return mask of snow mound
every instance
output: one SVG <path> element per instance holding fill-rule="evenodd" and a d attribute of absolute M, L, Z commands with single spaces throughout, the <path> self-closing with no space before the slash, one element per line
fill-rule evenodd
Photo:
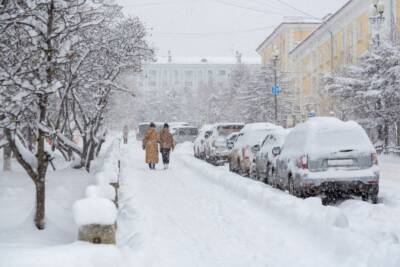
<path fill-rule="evenodd" d="M 110 200 L 114 200 L 116 195 L 115 188 L 112 186 L 108 184 L 103 184 L 99 185 L 91 185 L 87 187 L 85 193 L 87 198 L 105 198 Z"/>
<path fill-rule="evenodd" d="M 87 198 L 76 201 L 73 206 L 73 212 L 75 221 L 78 226 L 94 224 L 106 225 L 110 225 L 114 224 L 117 218 L 117 210 L 115 204 L 111 201 L 107 199 L 103 198 Z"/>

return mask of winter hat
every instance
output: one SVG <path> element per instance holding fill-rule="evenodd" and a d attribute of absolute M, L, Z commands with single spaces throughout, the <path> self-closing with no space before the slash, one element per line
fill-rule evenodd
<path fill-rule="evenodd" d="M 154 122 L 151 122 L 150 125 L 151 128 L 155 128 L 156 127 Z"/>
<path fill-rule="evenodd" d="M 169 128 L 169 127 L 168 123 L 164 123 L 164 128 Z"/>

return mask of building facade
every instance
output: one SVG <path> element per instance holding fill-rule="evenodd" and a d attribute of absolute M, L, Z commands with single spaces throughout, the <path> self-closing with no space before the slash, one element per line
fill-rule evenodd
<path fill-rule="evenodd" d="M 371 47 L 373 37 L 378 33 L 381 40 L 389 39 L 396 40 L 400 27 L 400 0 L 381 0 L 385 8 L 383 15 L 384 19 L 379 31 L 370 23 L 370 11 L 372 0 L 350 0 L 334 14 L 326 16 L 311 32 L 303 31 L 299 42 L 288 49 L 282 49 L 282 45 L 278 47 L 282 57 L 282 63 L 278 67 L 291 74 L 288 82 L 289 86 L 288 90 L 292 90 L 296 98 L 297 112 L 296 117 L 300 120 L 304 120 L 309 114 L 314 112 L 318 115 L 329 115 L 333 104 L 323 92 L 322 78 L 326 75 L 338 71 L 346 64 L 357 64 L 359 57 Z M 265 56 L 259 52 L 264 63 L 271 59 L 268 52 Z M 280 43 L 290 43 L 290 35 L 283 35 L 284 40 Z"/>
<path fill-rule="evenodd" d="M 320 25 L 320 21 L 308 21 L 301 18 L 286 18 L 286 21 L 280 24 L 259 46 L 256 50 L 261 57 L 263 66 L 277 72 L 279 77 L 277 82 L 282 89 L 282 93 L 277 97 L 279 98 L 278 107 L 283 105 L 287 106 L 291 106 L 291 114 L 280 114 L 281 116 L 279 122 L 287 125 L 288 126 L 292 126 L 295 122 L 297 120 L 294 115 L 300 112 L 296 101 L 296 96 L 293 82 L 295 73 L 292 72 L 292 66 L 289 55 L 289 52 L 299 44 L 306 38 Z"/>
<path fill-rule="evenodd" d="M 239 54 L 234 58 L 178 58 L 174 59 L 171 57 L 158 59 L 157 62 L 146 64 L 143 67 L 143 71 L 134 77 L 133 81 L 136 91 L 154 94 L 166 88 L 173 88 L 185 90 L 196 90 L 203 85 L 212 82 L 216 85 L 224 86 L 229 80 L 233 69 L 237 64 L 242 63 L 252 67 L 259 67 L 260 59 L 256 58 L 242 58 Z"/>
<path fill-rule="evenodd" d="M 339 71 L 345 64 L 356 64 L 361 55 L 365 53 L 371 46 L 374 33 L 370 23 L 370 10 L 371 2 L 363 0 L 350 0 L 340 9 L 335 13 L 323 21 L 321 25 L 301 43 L 288 53 L 294 70 L 297 74 L 294 80 L 295 89 L 297 93 L 297 98 L 300 109 L 300 114 L 304 119 L 312 110 L 319 115 L 328 115 L 332 108 L 332 103 L 328 97 L 323 93 L 323 85 L 322 80 L 325 75 Z M 398 19 L 395 16 L 395 0 L 383 0 L 386 9 L 384 13 L 385 19 L 381 28 L 380 35 L 381 39 L 391 38 L 391 35 L 396 31 L 394 22 Z"/>

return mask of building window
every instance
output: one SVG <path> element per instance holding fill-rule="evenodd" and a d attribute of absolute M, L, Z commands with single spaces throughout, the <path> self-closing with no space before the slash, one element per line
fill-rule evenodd
<path fill-rule="evenodd" d="M 219 73 L 218 71 L 219 76 L 226 76 L 226 70 L 219 70 Z"/>
<path fill-rule="evenodd" d="M 175 85 L 179 85 L 179 72 L 180 71 L 176 70 L 174 72 L 174 83 Z"/>
<path fill-rule="evenodd" d="M 185 86 L 188 87 L 192 87 L 193 85 L 193 71 L 189 70 L 190 71 L 185 71 Z"/>
<path fill-rule="evenodd" d="M 149 73 L 149 77 L 148 75 L 149 81 L 149 86 L 152 87 L 156 87 L 157 85 L 157 71 L 155 70 L 150 70 Z"/>

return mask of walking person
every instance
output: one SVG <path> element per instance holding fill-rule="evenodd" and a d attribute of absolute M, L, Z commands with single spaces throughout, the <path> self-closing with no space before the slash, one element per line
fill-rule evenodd
<path fill-rule="evenodd" d="M 126 144 L 128 143 L 128 138 L 129 130 L 128 125 L 125 125 L 123 128 L 123 143 Z"/>
<path fill-rule="evenodd" d="M 160 134 L 160 143 L 162 158 L 164 166 L 164 169 L 168 169 L 168 167 L 170 159 L 170 151 L 174 149 L 175 145 L 172 134 L 171 134 L 169 130 L 169 126 L 166 122 Z"/>
<path fill-rule="evenodd" d="M 145 160 L 148 165 L 149 163 L 149 168 L 153 170 L 155 170 L 155 166 L 159 161 L 159 135 L 157 131 L 156 132 L 156 127 L 154 123 L 152 122 L 146 132 L 142 143 L 142 147 L 146 152 L 146 156 Z"/>

